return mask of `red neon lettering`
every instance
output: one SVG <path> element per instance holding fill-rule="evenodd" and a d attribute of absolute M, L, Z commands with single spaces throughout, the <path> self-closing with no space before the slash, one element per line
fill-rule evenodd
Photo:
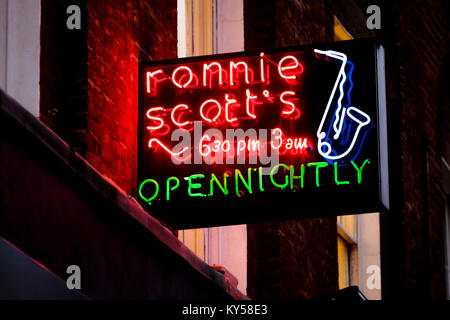
<path fill-rule="evenodd" d="M 174 84 L 175 85 L 180 88 L 185 88 L 191 83 L 193 79 L 193 75 L 192 70 L 188 67 L 184 66 L 180 66 L 173 71 L 172 76 L 172 81 Z M 188 81 L 184 82 L 184 84 L 179 83 L 176 79 L 176 74 L 182 70 L 186 70 L 189 75 L 189 77 Z M 179 80 L 181 81 L 186 75 L 185 73 L 183 76 L 181 76 Z"/>
<path fill-rule="evenodd" d="M 211 137 L 205 134 L 200 140 L 198 149 L 200 154 L 204 157 L 207 157 L 214 153 L 222 152 L 227 154 L 231 150 L 231 146 L 232 142 L 228 140 L 221 141 L 217 140 L 212 141 Z M 248 150 L 248 152 L 258 152 L 261 148 L 261 144 L 259 140 L 249 139 L 248 143 L 244 140 L 237 140 L 235 150 L 239 156 L 243 151 Z"/>
<path fill-rule="evenodd" d="M 295 95 L 295 92 L 291 91 L 286 91 L 282 93 L 280 97 L 281 102 L 285 104 L 290 106 L 291 107 L 290 110 L 284 110 L 283 109 L 282 114 L 287 115 L 289 115 L 293 113 L 295 109 L 295 104 L 289 101 L 284 100 L 284 97 L 287 95 Z"/>
<path fill-rule="evenodd" d="M 226 103 L 225 106 L 225 117 L 227 122 L 230 122 L 237 121 L 237 118 L 235 117 L 230 119 L 229 116 L 229 105 L 234 104 L 238 101 L 235 99 L 234 99 L 233 95 L 229 94 L 225 94 Z"/>
<path fill-rule="evenodd" d="M 219 101 L 213 99 L 209 99 L 202 103 L 202 104 L 200 107 L 200 116 L 207 122 L 216 122 L 217 118 L 219 118 L 219 117 L 222 112 L 222 108 L 220 105 Z M 214 103 L 217 107 L 218 112 L 217 113 L 215 117 L 211 119 L 207 117 L 203 111 L 203 108 L 210 103 Z"/>
<path fill-rule="evenodd" d="M 220 115 L 222 109 L 220 104 L 217 100 L 211 99 L 204 101 L 200 108 L 200 114 L 202 118 L 206 121 L 211 123 L 216 122 L 216 121 Z M 206 105 L 210 103 L 213 103 L 217 105 L 218 109 L 218 111 L 215 117 L 211 119 L 209 118 L 205 115 L 203 110 Z"/>
<path fill-rule="evenodd" d="M 239 155 L 241 151 L 244 151 L 245 149 L 245 140 L 241 140 L 237 141 L 237 155 Z"/>
<path fill-rule="evenodd" d="M 240 72 L 238 67 L 241 66 L 243 66 L 245 71 L 245 80 L 248 85 L 249 83 L 249 70 L 248 66 L 245 62 L 241 61 L 236 63 L 232 61 L 230 63 L 230 86 L 237 86 L 237 83 L 234 83 L 233 78 L 234 73 L 233 70 L 234 69 L 238 72 Z"/>
<path fill-rule="evenodd" d="M 147 126 L 147 129 L 150 130 L 155 130 L 159 129 L 164 126 L 164 121 L 162 118 L 153 116 L 149 113 L 151 113 L 155 111 L 162 111 L 165 109 L 162 107 L 155 107 L 149 109 L 146 114 L 147 118 L 148 118 L 151 120 L 158 121 L 159 123 L 159 125 L 155 126 Z"/>
<path fill-rule="evenodd" d="M 189 106 L 185 104 L 180 104 L 176 106 L 172 109 L 171 115 L 171 119 L 174 124 L 180 127 L 182 127 L 187 125 L 191 122 L 187 121 L 181 123 L 176 120 L 174 114 L 175 116 L 175 112 L 179 109 L 183 109 L 185 110 L 189 109 Z"/>
<path fill-rule="evenodd" d="M 147 93 L 152 94 L 155 92 L 151 89 L 151 81 L 154 77 L 155 75 L 159 74 L 163 74 L 163 72 L 161 69 L 153 72 L 147 71 L 146 75 Z M 156 83 L 155 85 L 155 90 L 156 88 Z M 155 80 L 156 82 L 156 79 Z"/>
<path fill-rule="evenodd" d="M 212 141 L 211 140 L 210 136 L 206 135 L 205 135 L 200 139 L 199 148 L 199 152 L 202 156 L 206 156 L 210 154 L 211 152 L 211 147 L 210 149 L 209 145 L 205 145 L 203 144 L 203 140 L 207 139 L 208 141 Z M 205 152 L 203 152 L 203 148 L 205 148 L 208 150 Z"/>
<path fill-rule="evenodd" d="M 281 146 L 283 143 L 282 134 L 282 130 L 280 128 L 276 128 L 272 130 L 272 134 L 273 134 L 276 140 L 278 140 L 278 145 L 276 146 L 274 146 L 274 141 L 272 138 L 271 143 L 272 148 L 278 150 Z"/>
<path fill-rule="evenodd" d="M 258 140 L 249 140 L 248 145 L 248 150 L 251 151 L 260 151 L 260 141 Z"/>
<path fill-rule="evenodd" d="M 283 78 L 288 80 L 295 79 L 296 79 L 296 75 L 293 74 L 289 75 L 284 74 L 285 69 L 286 70 L 292 70 L 298 68 L 296 67 L 300 67 L 300 69 L 297 73 L 302 73 L 303 71 L 303 67 L 294 56 L 285 56 L 279 61 L 278 68 L 279 75 Z M 287 62 L 285 66 L 282 65 L 288 60 L 291 60 L 291 62 Z"/>
<path fill-rule="evenodd" d="M 206 74 L 209 69 L 209 83 L 210 83 L 209 87 L 212 87 L 212 74 L 218 72 L 218 74 L 219 86 L 223 86 L 222 70 L 222 66 L 217 62 L 212 62 L 208 64 L 203 64 L 203 84 L 206 88 L 207 85 Z M 212 67 L 215 66 L 217 67 L 217 71 L 215 72 L 211 72 L 211 67 Z"/>
<path fill-rule="evenodd" d="M 216 153 L 220 151 L 221 142 L 219 140 L 215 140 L 214 142 L 213 140 L 213 146 L 211 150 L 212 150 L 212 152 Z"/>
<path fill-rule="evenodd" d="M 186 147 L 182 148 L 182 150 L 178 152 L 174 152 L 171 150 L 160 141 L 158 139 L 154 138 L 153 138 L 149 140 L 149 145 L 148 143 L 149 148 L 152 148 L 152 143 L 155 142 L 159 144 L 164 150 L 170 154 L 175 157 L 177 157 L 184 153 L 188 148 L 189 147 Z"/>
<path fill-rule="evenodd" d="M 292 150 L 292 154 L 296 154 L 298 150 L 307 148 L 307 138 L 301 139 L 303 138 L 297 138 L 293 139 L 291 138 L 287 138 L 286 140 L 285 149 L 288 150 Z"/>
<path fill-rule="evenodd" d="M 231 147 L 230 141 L 229 140 L 225 140 L 222 145 L 222 151 L 226 153 L 226 152 L 230 151 Z M 225 148 L 225 145 L 227 145 L 227 148 Z"/>
<path fill-rule="evenodd" d="M 296 138 L 294 141 L 294 145 L 295 149 L 306 149 L 307 147 L 307 138 L 304 138 L 302 141 L 302 138 Z"/>
<path fill-rule="evenodd" d="M 247 150 L 249 152 L 253 151 L 254 152 L 260 151 L 260 141 L 256 139 L 249 139 L 247 143 L 245 140 L 238 140 L 237 143 L 237 155 L 238 155 L 243 151 Z"/>
<path fill-rule="evenodd" d="M 264 82 L 265 82 L 265 78 L 264 65 L 264 54 L 262 51 L 260 54 L 261 59 L 260 57 L 260 67 L 261 81 Z"/>
<path fill-rule="evenodd" d="M 286 141 L 286 146 L 285 144 L 286 149 L 290 150 L 291 149 L 292 149 L 293 144 L 293 140 L 290 138 L 289 137 Z"/>
<path fill-rule="evenodd" d="M 251 100 L 253 100 L 257 98 L 257 96 L 256 95 L 252 95 L 249 89 L 246 89 L 246 109 L 248 116 L 250 116 L 252 118 L 256 118 L 256 115 L 250 112 L 250 104 Z M 253 106 L 253 101 L 252 104 Z"/>

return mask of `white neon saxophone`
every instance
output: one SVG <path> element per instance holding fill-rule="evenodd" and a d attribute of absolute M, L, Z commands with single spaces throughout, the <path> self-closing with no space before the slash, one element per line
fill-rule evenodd
<path fill-rule="evenodd" d="M 371 119 L 367 114 L 353 106 L 347 107 L 349 108 L 342 107 L 341 103 L 344 96 L 343 86 L 347 78 L 345 71 L 345 67 L 347 63 L 347 56 L 343 53 L 331 50 L 321 51 L 323 50 L 314 49 L 315 53 L 337 59 L 343 62 L 342 63 L 337 78 L 330 96 L 324 113 L 317 131 L 318 145 L 318 151 L 321 156 L 329 160 L 338 160 L 348 155 L 353 149 L 362 128 L 370 123 Z M 341 134 L 344 117 L 346 114 L 359 125 L 357 128 L 349 146 L 346 151 L 338 155 L 330 155 L 332 151 L 332 148 L 330 144 L 324 140 L 327 134 L 323 130 L 323 126 L 328 115 L 330 107 L 334 99 L 338 86 L 339 88 L 339 97 L 337 103 L 338 106 L 335 111 L 335 120 L 333 124 L 332 123 L 334 132 L 333 139 L 337 140 Z M 355 116 L 355 113 L 365 120 L 362 121 Z"/>

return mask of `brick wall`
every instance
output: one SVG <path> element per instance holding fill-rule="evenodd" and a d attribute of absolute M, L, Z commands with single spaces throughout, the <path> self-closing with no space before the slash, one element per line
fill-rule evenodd
<path fill-rule="evenodd" d="M 439 142 L 444 119 L 440 113 L 440 90 L 449 90 L 440 87 L 442 74 L 449 71 L 443 70 L 444 60 L 449 51 L 448 7 L 446 12 L 443 1 L 418 1 L 413 5 L 406 1 L 399 1 L 393 6 L 394 16 L 398 17 L 395 30 L 397 30 L 396 40 L 400 73 L 400 94 L 402 102 L 401 115 L 401 134 L 400 138 L 402 166 L 402 189 L 403 201 L 402 212 L 404 228 L 405 262 L 405 294 L 412 297 L 445 298 L 444 253 L 444 230 L 443 226 L 444 202 L 441 180 L 441 158 L 443 147 Z"/>
<path fill-rule="evenodd" d="M 96 168 L 128 193 L 133 193 L 137 177 L 137 122 L 138 100 L 138 60 L 168 59 L 176 57 L 177 49 L 177 12 L 175 0 L 161 2 L 156 0 L 118 0 L 113 2 L 105 0 L 92 0 L 87 2 L 89 28 L 87 37 L 88 51 L 88 89 L 89 97 L 87 127 L 87 142 L 86 159 Z"/>
<path fill-rule="evenodd" d="M 450 131 L 449 126 L 448 82 L 450 84 L 449 55 L 449 6 L 448 1 L 387 1 L 357 0 L 351 1 L 332 1 L 333 12 L 354 37 L 376 36 L 386 49 L 386 70 L 391 177 L 390 185 L 392 205 L 392 211 L 381 215 L 381 238 L 383 293 L 383 298 L 393 299 L 404 298 L 426 298 L 441 299 L 445 298 L 444 211 L 444 194 L 442 189 L 441 156 L 448 157 Z M 364 30 L 366 7 L 374 3 L 381 7 L 382 19 L 382 29 L 376 32 Z"/>
<path fill-rule="evenodd" d="M 337 246 L 336 218 L 317 218 L 297 221 L 289 221 L 248 225 L 248 293 L 251 298 L 298 299 L 308 299 L 320 296 L 338 289 Z M 317 42 L 333 41 L 333 18 L 324 2 L 320 1 L 262 1 L 244 0 L 244 7 L 245 48 L 249 50 L 263 48 L 298 45 Z M 314 210 L 305 206 L 305 210 Z"/>

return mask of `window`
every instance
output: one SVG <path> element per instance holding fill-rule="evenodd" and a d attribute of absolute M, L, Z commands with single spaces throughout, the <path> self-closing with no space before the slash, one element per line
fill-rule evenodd
<path fill-rule="evenodd" d="M 354 285 L 358 285 L 359 281 L 358 272 L 358 248 L 356 238 L 357 240 L 357 225 L 358 217 L 354 215 L 350 215 L 346 216 L 341 216 L 337 217 L 337 225 L 338 237 L 337 241 L 338 251 L 338 264 L 339 286 L 340 289 Z"/>
<path fill-rule="evenodd" d="M 338 235 L 338 259 L 339 289 L 345 288 L 349 286 L 350 285 L 349 276 L 349 268 L 350 264 L 349 257 L 349 249 L 347 244 L 343 238 Z"/>
<path fill-rule="evenodd" d="M 350 34 L 335 16 L 334 21 L 334 41 L 349 40 L 353 38 Z"/>
<path fill-rule="evenodd" d="M 40 30 L 41 6 L 40 1 L 32 1 L 0 0 L 0 88 L 10 95 L 35 116 L 39 117 L 39 95 L 40 61 Z"/>

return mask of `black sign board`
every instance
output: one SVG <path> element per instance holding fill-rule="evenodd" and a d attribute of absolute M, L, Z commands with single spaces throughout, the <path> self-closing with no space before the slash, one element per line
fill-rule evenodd
<path fill-rule="evenodd" d="M 140 63 L 138 150 L 139 154 L 137 196 L 139 202 L 151 215 L 174 228 L 189 228 L 371 212 L 389 209 L 383 49 L 371 40 L 364 39 L 296 47 Z"/>

